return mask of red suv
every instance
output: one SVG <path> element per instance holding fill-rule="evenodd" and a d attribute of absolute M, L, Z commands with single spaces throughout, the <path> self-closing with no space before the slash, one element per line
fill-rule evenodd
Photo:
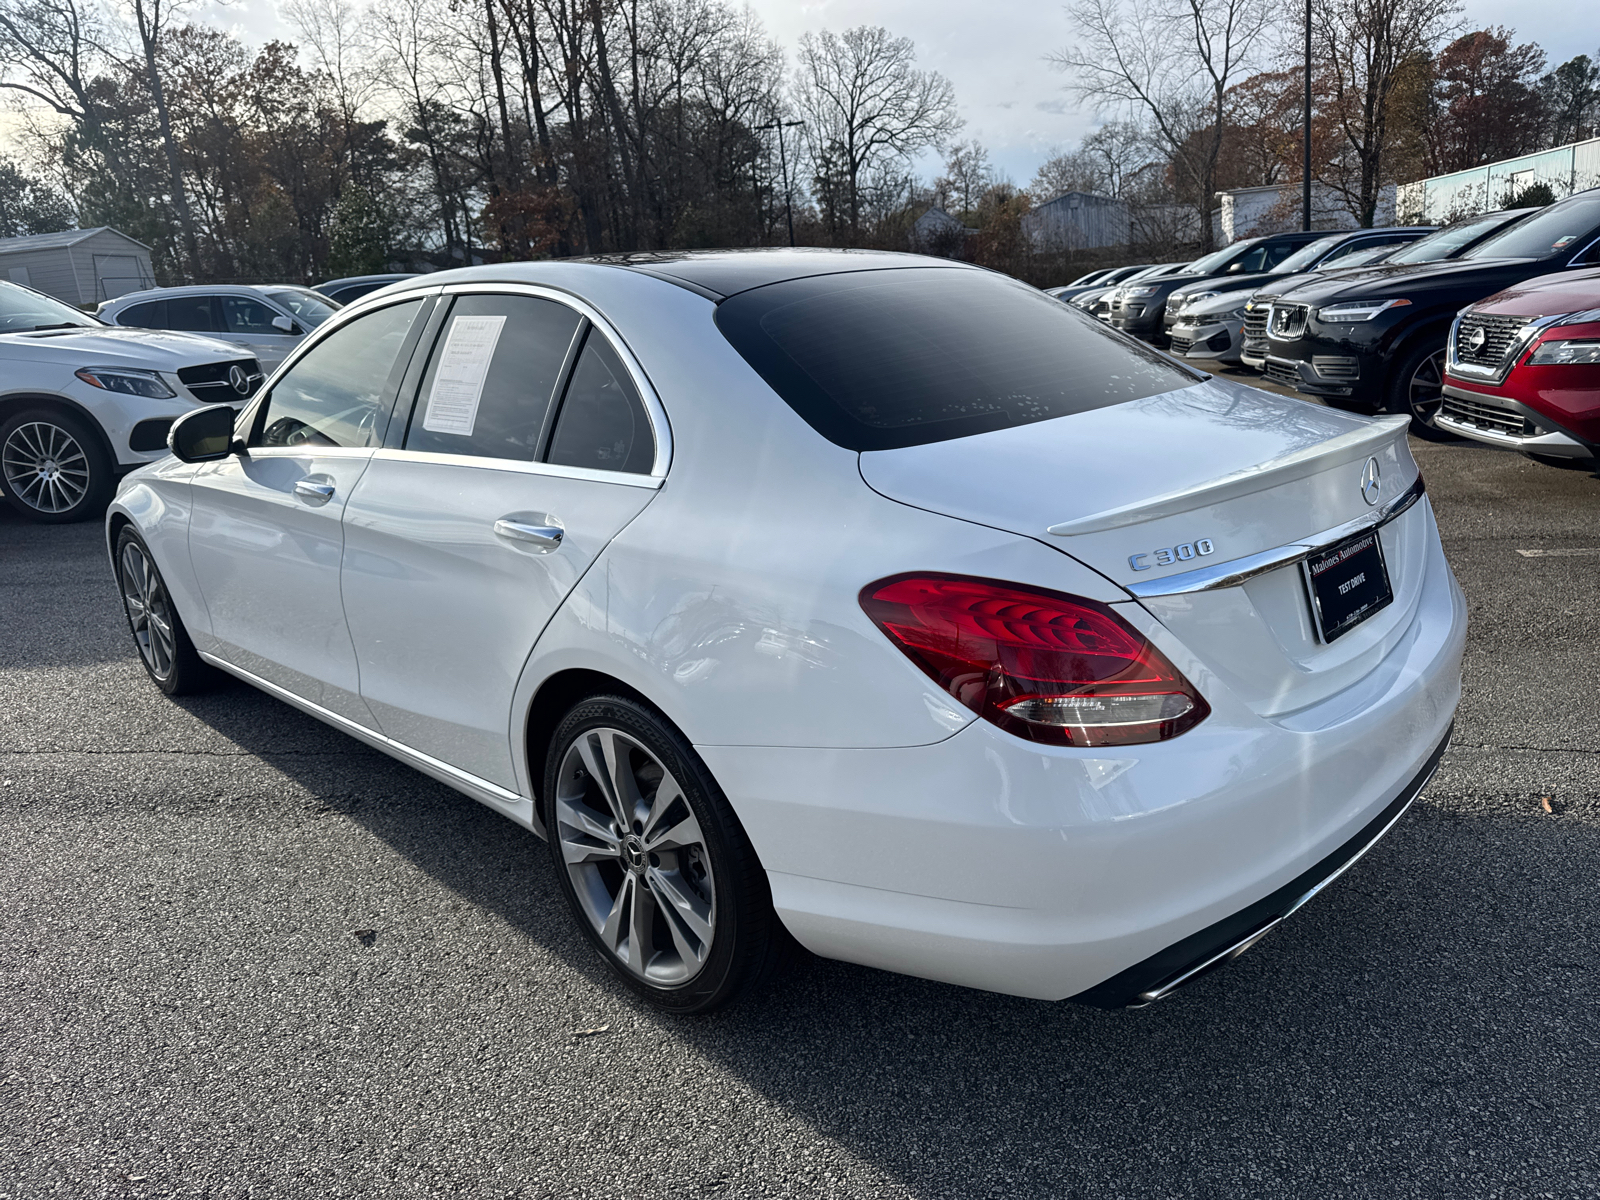
<path fill-rule="evenodd" d="M 1437 427 L 1490 444 L 1516 449 L 1538 459 L 1574 460 L 1600 457 L 1600 268 L 1539 276 L 1466 307 L 1456 318 L 1449 338 L 1441 409 L 1435 419 Z"/>

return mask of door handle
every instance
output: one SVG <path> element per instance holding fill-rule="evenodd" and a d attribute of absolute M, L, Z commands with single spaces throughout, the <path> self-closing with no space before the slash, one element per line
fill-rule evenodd
<path fill-rule="evenodd" d="M 335 493 L 335 485 L 331 482 L 324 482 L 325 476 L 312 476 L 295 482 L 294 489 L 296 495 L 309 503 L 316 504 L 326 503 Z"/>
<path fill-rule="evenodd" d="M 500 537 L 529 544 L 542 554 L 560 548 L 565 529 L 551 517 L 544 517 L 548 524 L 536 524 L 508 517 L 497 520 L 493 526 L 493 532 Z"/>

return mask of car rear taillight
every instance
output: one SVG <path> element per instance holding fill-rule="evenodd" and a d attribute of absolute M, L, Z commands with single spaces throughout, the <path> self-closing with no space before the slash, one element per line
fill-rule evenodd
<path fill-rule="evenodd" d="M 1186 732 L 1209 714 L 1209 706 L 1168 659 L 1117 613 L 1100 602 L 1052 592 L 1028 590 L 995 581 L 938 574 L 898 575 L 866 586 L 859 596 L 865 612 L 915 664 L 964 705 L 1006 730 L 1033 741 L 1076 746 L 1128 745 L 1166 740 Z"/>

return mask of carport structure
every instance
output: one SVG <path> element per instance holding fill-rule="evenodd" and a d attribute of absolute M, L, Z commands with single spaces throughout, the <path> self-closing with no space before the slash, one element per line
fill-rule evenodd
<path fill-rule="evenodd" d="M 4 239 L 0 239 L 0 277 L 29 287 L 85 309 L 126 293 L 156 286 L 149 247 L 108 226 Z"/>

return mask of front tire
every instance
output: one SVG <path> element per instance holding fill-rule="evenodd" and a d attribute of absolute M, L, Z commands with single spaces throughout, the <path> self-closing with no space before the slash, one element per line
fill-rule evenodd
<path fill-rule="evenodd" d="M 101 441 L 87 421 L 75 415 L 48 407 L 15 413 L 0 424 L 0 475 L 9 505 L 25 518 L 41 523 L 65 523 L 90 519 L 103 513 L 112 496 L 115 484 L 114 466 Z"/>
<path fill-rule="evenodd" d="M 146 672 L 166 695 L 175 696 L 206 690 L 216 682 L 217 671 L 200 659 L 173 604 L 168 589 L 144 542 L 129 524 L 122 529 L 116 543 L 116 575 L 127 619 Z"/>
<path fill-rule="evenodd" d="M 726 798 L 687 740 L 655 710 L 631 698 L 605 694 L 581 701 L 567 713 L 550 741 L 542 792 L 548 841 L 561 886 L 580 928 L 621 980 L 653 1005 L 680 1014 L 704 1013 L 723 1006 L 771 978 L 787 958 L 791 944 L 773 910 L 765 873 Z"/>
<path fill-rule="evenodd" d="M 1411 417 L 1410 434 L 1431 441 L 1454 440 L 1454 436 L 1433 424 L 1443 401 L 1443 378 L 1446 350 L 1444 343 L 1428 340 L 1408 351 L 1392 376 L 1386 407 L 1388 412 Z"/>

